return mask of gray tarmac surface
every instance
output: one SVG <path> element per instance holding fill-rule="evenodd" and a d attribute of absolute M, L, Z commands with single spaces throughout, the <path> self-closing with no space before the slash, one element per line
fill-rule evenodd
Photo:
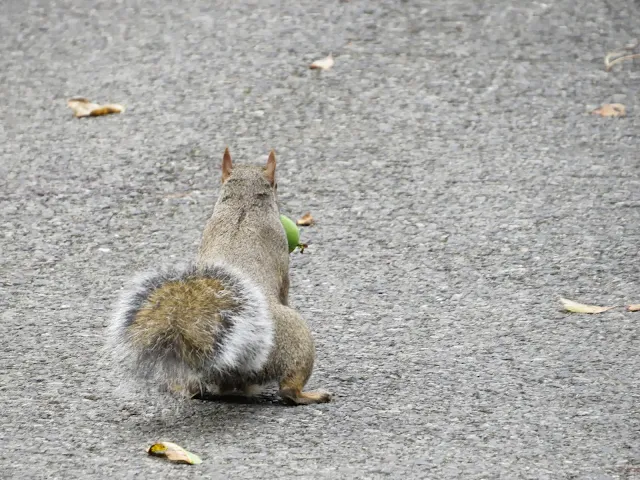
<path fill-rule="evenodd" d="M 604 55 L 640 36 L 640 5 L 637 1 L 567 0 L 546 3 L 523 1 L 198 1 L 3 1 L 0 19 L 0 477 L 10 479 L 295 478 L 640 479 L 640 314 L 618 310 L 595 316 L 560 313 L 558 296 L 604 305 L 640 302 L 640 62 L 626 62 L 605 73 Z M 292 258 L 292 302 L 307 318 L 317 339 L 318 361 L 309 388 L 325 388 L 337 394 L 332 404 L 299 408 L 192 401 L 181 409 L 124 393 L 100 357 L 107 319 L 122 283 L 136 270 L 193 257 L 219 188 L 219 160 L 227 144 L 237 162 L 264 159 L 272 146 L 278 152 L 281 211 L 294 218 L 309 210 L 319 222 L 302 233 L 312 247 Z M 81 120 L 73 118 L 65 100 L 77 95 L 127 105 L 125 114 Z M 175 465 L 146 455 L 145 449 L 157 440 L 175 441 L 204 458 L 200 466 Z M 626 104 L 627 118 L 607 119 L 588 114 L 589 109 L 610 101 Z M 332 52 L 337 63 L 329 72 L 310 71 L 307 64 Z"/>

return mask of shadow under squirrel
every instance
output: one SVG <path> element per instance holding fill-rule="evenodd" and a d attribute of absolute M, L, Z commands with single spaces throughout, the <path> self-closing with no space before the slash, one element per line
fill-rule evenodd
<path fill-rule="evenodd" d="M 286 235 L 280 220 L 276 196 L 277 185 L 275 177 L 276 156 L 272 150 L 265 166 L 233 165 L 227 148 L 222 160 L 222 187 L 212 215 L 206 224 L 195 264 L 184 267 L 172 267 L 139 276 L 121 295 L 119 307 L 112 318 L 109 345 L 116 362 L 133 376 L 150 382 L 163 389 L 190 395 L 216 391 L 223 395 L 239 392 L 246 395 L 257 394 L 260 386 L 275 382 L 279 384 L 279 395 L 288 403 L 296 405 L 330 402 L 331 394 L 325 391 L 304 392 L 303 388 L 312 374 L 315 356 L 314 342 L 307 324 L 297 312 L 288 306 L 289 274 L 289 253 Z"/>

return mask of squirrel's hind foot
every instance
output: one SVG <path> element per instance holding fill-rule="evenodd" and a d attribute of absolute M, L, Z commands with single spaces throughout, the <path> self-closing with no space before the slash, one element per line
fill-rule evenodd
<path fill-rule="evenodd" d="M 292 405 L 306 405 L 322 403 L 327 403 L 331 401 L 332 395 L 330 392 L 323 390 L 304 392 L 300 389 L 292 388 L 280 388 L 279 394 L 285 403 Z"/>

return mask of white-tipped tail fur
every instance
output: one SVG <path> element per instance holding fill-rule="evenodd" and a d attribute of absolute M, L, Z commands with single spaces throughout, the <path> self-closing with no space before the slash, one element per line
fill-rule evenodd
<path fill-rule="evenodd" d="M 259 288 L 243 274 L 226 265 L 218 264 L 200 269 L 195 266 L 171 267 L 138 275 L 125 289 L 121 295 L 110 325 L 108 346 L 117 365 L 135 376 L 172 389 L 202 388 L 229 374 L 251 377 L 258 374 L 264 366 L 273 345 L 274 327 L 265 296 Z"/>

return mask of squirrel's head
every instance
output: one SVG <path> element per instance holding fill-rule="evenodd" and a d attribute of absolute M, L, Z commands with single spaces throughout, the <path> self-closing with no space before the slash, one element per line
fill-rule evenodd
<path fill-rule="evenodd" d="M 275 200 L 276 196 L 277 184 L 275 176 L 276 165 L 275 152 L 272 150 L 269 155 L 266 165 L 262 166 L 252 165 L 233 165 L 228 147 L 223 154 L 222 167 L 223 196 L 232 197 L 237 195 L 246 198 L 260 198 L 266 200 Z"/>

